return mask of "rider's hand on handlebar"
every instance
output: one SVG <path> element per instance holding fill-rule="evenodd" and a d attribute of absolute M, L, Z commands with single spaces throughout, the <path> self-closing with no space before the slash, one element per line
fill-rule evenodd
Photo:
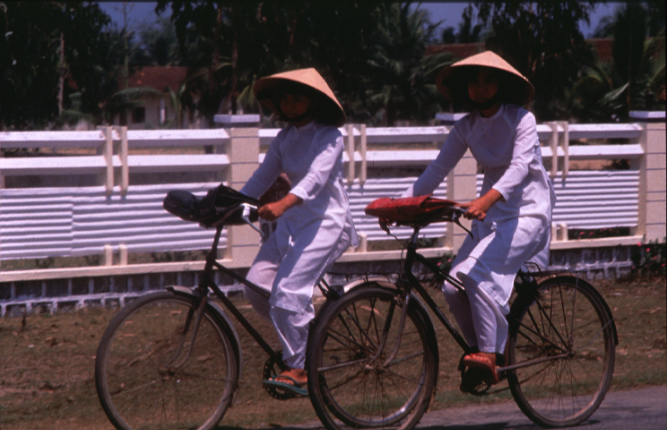
<path fill-rule="evenodd" d="M 258 209 L 258 213 L 259 217 L 268 221 L 273 221 L 280 217 L 284 213 L 286 209 L 278 202 L 273 203 L 268 203 L 262 206 Z"/>
<path fill-rule="evenodd" d="M 482 196 L 468 203 L 460 205 L 467 210 L 463 217 L 470 219 L 476 219 L 482 221 L 486 218 L 486 215 L 490 208 L 499 200 L 503 200 L 503 196 L 496 190 L 492 188 L 492 189 Z"/>
<path fill-rule="evenodd" d="M 258 209 L 258 216 L 268 221 L 273 221 L 283 215 L 285 211 L 294 206 L 301 203 L 303 200 L 293 194 L 289 193 L 289 194 L 277 202 L 265 204 Z"/>
<path fill-rule="evenodd" d="M 460 207 L 467 210 L 463 213 L 463 217 L 470 219 L 476 219 L 482 221 L 486 217 L 486 213 L 488 209 L 478 203 L 476 199 L 469 203 L 461 204 Z"/>

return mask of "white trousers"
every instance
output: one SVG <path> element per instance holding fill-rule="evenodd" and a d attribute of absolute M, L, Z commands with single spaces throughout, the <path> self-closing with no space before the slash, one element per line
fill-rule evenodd
<path fill-rule="evenodd" d="M 297 290 L 309 289 L 310 302 L 299 310 L 288 309 L 270 304 L 271 300 L 245 286 L 245 294 L 255 310 L 262 316 L 271 321 L 276 329 L 283 352 L 283 361 L 291 368 L 304 369 L 309 324 L 315 315 L 312 300 L 312 293 L 315 285 L 343 252 L 348 248 L 350 242 L 348 234 L 343 232 L 335 248 L 325 255 L 320 254 L 314 259 L 307 250 L 302 252 L 301 259 L 312 259 L 306 264 L 289 265 L 289 273 L 285 273 L 285 267 L 281 268 L 285 256 L 270 238 L 262 247 L 249 272 L 246 279 L 269 292 L 274 299 L 276 296 L 287 297 L 297 292 L 283 288 L 284 282 L 278 282 L 277 278 L 289 277 L 293 279 L 298 279 L 305 284 Z M 294 302 L 300 302 L 296 296 Z"/>
<path fill-rule="evenodd" d="M 503 354 L 508 334 L 508 323 L 499 305 L 484 289 L 479 287 L 475 281 L 465 275 L 459 275 L 466 289 L 466 294 L 447 282 L 443 287 L 443 291 L 450 310 L 457 322 L 465 339 L 471 347 L 478 347 L 482 352 Z"/>

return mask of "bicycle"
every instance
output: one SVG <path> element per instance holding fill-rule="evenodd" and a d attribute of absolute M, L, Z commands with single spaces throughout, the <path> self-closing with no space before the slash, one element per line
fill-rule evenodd
<path fill-rule="evenodd" d="M 95 361 L 95 384 L 100 402 L 110 422 L 119 430 L 182 428 L 205 430 L 211 429 L 220 421 L 231 404 L 238 387 L 242 363 L 242 352 L 238 334 L 232 321 L 224 310 L 209 299 L 210 295 L 216 296 L 268 355 L 263 371 L 263 379 L 268 379 L 286 369 L 281 351 L 272 349 L 215 283 L 213 277 L 216 270 L 268 298 L 270 294 L 216 261 L 217 250 L 224 225 L 247 224 L 262 234 L 251 222 L 256 221 L 259 202 L 225 187 L 219 187 L 202 199 L 183 191 L 175 192 L 182 207 L 169 207 L 169 211 L 187 220 L 201 222 L 202 226 L 217 229 L 212 245 L 207 255 L 204 270 L 197 287 L 168 286 L 164 291 L 149 294 L 132 302 L 114 317 L 101 338 Z M 272 387 L 263 387 L 275 399 L 284 400 L 294 397 L 292 393 Z M 336 291 L 323 280 L 317 285 L 326 297 L 337 295 Z M 222 199 L 214 192 L 220 189 L 227 193 Z"/>
<path fill-rule="evenodd" d="M 327 303 L 317 316 L 307 353 L 308 388 L 314 409 L 327 429 L 395 427 L 410 429 L 416 425 L 431 403 L 436 386 L 439 356 L 433 324 L 427 309 L 431 310 L 466 355 L 473 351 L 429 294 L 414 272 L 415 264 L 419 263 L 439 279 L 447 281 L 463 290 L 461 283 L 416 251 L 419 229 L 433 222 L 452 221 L 458 224 L 464 210 L 450 205 L 437 208 L 438 199 L 432 199 L 436 209 L 431 212 L 414 213 L 415 222 L 399 220 L 398 224 L 413 227 L 413 233 L 408 243 L 403 270 L 396 285 L 387 280 L 369 279 L 336 300 Z M 611 382 L 618 339 L 613 316 L 604 299 L 591 284 L 574 275 L 549 272 L 536 273 L 521 271 L 515 283 L 515 296 L 508 315 L 509 337 L 505 352 L 505 362 L 497 368 L 502 380 L 506 378 L 513 398 L 526 416 L 542 427 L 563 427 L 577 425 L 589 418 L 601 403 Z M 459 363 L 464 390 L 478 396 L 489 394 L 490 386 Z M 404 220 L 411 210 L 401 210 L 397 212 Z"/>

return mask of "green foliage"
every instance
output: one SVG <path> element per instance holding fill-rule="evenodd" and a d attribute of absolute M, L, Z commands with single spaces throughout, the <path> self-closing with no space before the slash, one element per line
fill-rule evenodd
<path fill-rule="evenodd" d="M 97 116 L 101 114 L 100 104 L 116 90 L 118 70 L 114 68 L 113 39 L 102 31 L 110 20 L 95 3 L 66 2 L 6 2 L 0 10 L 0 30 L 5 37 L 0 39 L 0 128 L 21 129 L 42 128 L 58 119 L 59 111 L 57 94 L 62 87 L 64 109 L 71 109 L 71 103 L 68 96 L 74 92 L 81 93 L 78 102 L 83 112 Z M 60 81 L 61 74 L 66 78 Z"/>
<path fill-rule="evenodd" d="M 380 122 L 393 124 L 397 119 L 427 121 L 439 110 L 441 101 L 434 84 L 436 71 L 451 61 L 449 55 L 424 58 L 425 43 L 431 39 L 436 26 L 429 25 L 423 11 L 413 8 L 409 2 L 402 4 L 384 1 L 330 2 L 296 1 L 292 2 L 224 1 L 202 3 L 192 1 L 160 2 L 156 10 L 163 12 L 171 5 L 171 19 L 175 26 L 182 57 L 200 75 L 206 70 L 206 76 L 189 86 L 190 91 L 199 95 L 198 111 L 210 118 L 220 110 L 257 112 L 259 107 L 251 92 L 252 84 L 260 77 L 287 70 L 304 67 L 316 67 L 332 85 L 351 121 Z"/>
<path fill-rule="evenodd" d="M 140 54 L 133 59 L 133 63 L 137 65 L 168 66 L 180 66 L 184 65 L 179 46 L 178 40 L 174 26 L 168 18 L 164 17 L 159 17 L 155 25 L 145 25 L 141 27 L 138 33 L 137 50 Z"/>
<path fill-rule="evenodd" d="M 403 121 L 426 123 L 448 104 L 438 93 L 435 86 L 436 73 L 455 59 L 448 53 L 424 57 L 425 46 L 437 39 L 436 26 L 417 4 L 377 0 L 334 2 L 299 0 L 287 2 L 265 2 L 257 0 L 173 1 L 159 0 L 155 11 L 163 15 L 157 22 L 134 31 L 111 27 L 109 17 L 94 3 L 72 2 L 0 2 L 0 26 L 5 37 L 0 39 L 0 129 L 43 128 L 84 119 L 94 124 L 113 122 L 115 116 L 131 109 L 141 97 L 158 96 L 153 90 L 127 90 L 127 77 L 143 65 L 188 65 L 188 77 L 177 90 L 167 89 L 177 117 L 170 126 L 180 127 L 185 112 L 197 112 L 211 123 L 215 114 L 223 112 L 262 112 L 252 92 L 252 85 L 262 76 L 302 67 L 315 67 L 325 77 L 341 102 L 351 122 L 394 125 Z M 588 20 L 595 1 L 533 2 L 476 1 L 465 9 L 456 35 L 453 28 L 445 29 L 441 36 L 449 42 L 468 43 L 486 40 L 486 47 L 499 53 L 535 84 L 537 95 L 533 108 L 538 120 L 571 119 L 600 122 L 627 118 L 628 109 L 664 109 L 665 89 L 664 50 L 664 3 L 656 0 L 628 6 L 598 29 L 598 33 L 615 36 L 614 63 L 597 65 L 592 47 L 585 43 L 578 22 Z M 642 32 L 653 37 L 645 42 Z"/>
<path fill-rule="evenodd" d="M 4 37 L 0 38 L 0 128 L 11 127 L 33 127 L 35 123 L 42 123 L 54 117 L 57 112 L 57 106 L 54 100 L 49 100 L 49 95 L 57 87 L 58 77 L 54 71 L 57 63 L 56 48 L 59 34 L 55 33 L 52 22 L 47 16 L 59 14 L 58 8 L 50 5 L 46 8 L 36 4 L 18 5 L 14 3 L 5 3 L 0 10 L 0 28 Z M 33 34 L 33 40 L 28 39 L 29 34 Z M 40 107 L 33 111 L 33 107 Z"/>
<path fill-rule="evenodd" d="M 440 111 L 440 103 L 442 99 L 435 86 L 435 78 L 439 70 L 452 62 L 453 57 L 448 53 L 424 57 L 426 41 L 430 39 L 435 29 L 433 26 L 424 26 L 423 11 L 411 9 L 409 4 L 381 4 L 374 12 L 378 24 L 370 41 L 373 49 L 368 60 L 367 91 L 364 106 L 372 118 L 392 126 L 397 119 L 423 121 L 433 118 L 434 112 Z"/>
<path fill-rule="evenodd" d="M 568 240 L 575 240 L 592 239 L 614 237 L 630 236 L 630 229 L 627 227 L 610 227 L 608 228 L 587 229 L 573 228 L 568 229 Z"/>
<path fill-rule="evenodd" d="M 638 3 L 628 3 L 616 11 L 613 19 L 605 20 L 597 33 L 614 36 L 614 43 L 612 51 L 613 59 L 612 63 L 599 65 L 591 61 L 581 69 L 578 82 L 573 87 L 568 104 L 571 114 L 583 122 L 628 121 L 630 110 L 665 110 L 665 35 L 664 18 L 662 29 L 646 40 L 647 29 L 651 30 L 654 20 L 648 10 Z"/>
<path fill-rule="evenodd" d="M 458 33 L 454 35 L 454 27 L 446 27 L 442 32 L 441 39 L 441 43 L 445 44 L 464 43 L 479 43 L 482 39 L 482 33 L 485 28 L 485 23 L 477 23 L 473 24 L 473 17 L 474 9 L 472 6 L 468 6 L 464 11 L 462 15 L 462 21 L 458 27 Z"/>
<path fill-rule="evenodd" d="M 667 275 L 667 238 L 663 238 L 662 242 L 656 240 L 644 245 L 640 244 L 633 248 L 632 253 L 632 260 L 634 264 L 632 268 L 633 274 L 644 277 L 658 277 Z"/>
<path fill-rule="evenodd" d="M 516 0 L 510 1 L 493 1 L 475 1 L 478 12 L 478 19 L 491 25 L 492 33 L 486 41 L 486 48 L 500 54 L 521 73 L 528 78 L 535 87 L 537 96 L 533 104 L 533 109 L 538 120 L 568 119 L 566 107 L 568 91 L 578 79 L 578 73 L 582 65 L 592 63 L 592 52 L 585 42 L 579 26 L 579 21 L 589 22 L 591 11 L 595 2 L 582 2 L 574 0 L 555 2 L 540 2 L 528 3 Z"/>

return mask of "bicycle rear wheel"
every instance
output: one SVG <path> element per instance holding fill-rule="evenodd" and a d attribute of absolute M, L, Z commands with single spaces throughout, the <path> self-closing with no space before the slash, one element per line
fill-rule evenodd
<path fill-rule="evenodd" d="M 566 427 L 576 425 L 590 417 L 603 400 L 612 379 L 615 357 L 615 328 L 610 311 L 597 291 L 589 283 L 574 277 L 562 276 L 546 280 L 538 286 L 539 293 L 536 298 L 521 294 L 512 308 L 507 355 L 509 366 L 532 362 L 534 363 L 508 372 L 508 381 L 512 394 L 521 410 L 536 424 L 546 427 Z"/>
<path fill-rule="evenodd" d="M 197 306 L 194 299 L 169 292 L 158 292 L 138 300 L 121 311 L 112 321 L 102 337 L 96 357 L 95 378 L 98 395 L 103 408 L 112 424 L 119 430 L 160 429 L 211 429 L 218 423 L 230 405 L 238 382 L 238 369 L 232 343 L 218 314 L 208 305 L 198 327 L 194 343 L 190 342 L 194 326 Z M 192 352 L 187 353 L 192 344 Z"/>
<path fill-rule="evenodd" d="M 307 361 L 309 394 L 315 410 L 323 424 L 329 429 L 333 430 L 348 426 L 355 428 L 402 427 L 407 429 L 415 426 L 429 405 L 437 378 L 438 356 L 434 331 L 427 314 L 414 298 L 408 307 L 403 331 L 399 333 L 399 326 L 404 302 L 398 291 L 381 288 L 371 285 L 360 287 L 348 293 L 328 307 L 315 327 L 315 332 L 311 339 Z M 397 352 L 393 354 L 401 336 Z"/>

